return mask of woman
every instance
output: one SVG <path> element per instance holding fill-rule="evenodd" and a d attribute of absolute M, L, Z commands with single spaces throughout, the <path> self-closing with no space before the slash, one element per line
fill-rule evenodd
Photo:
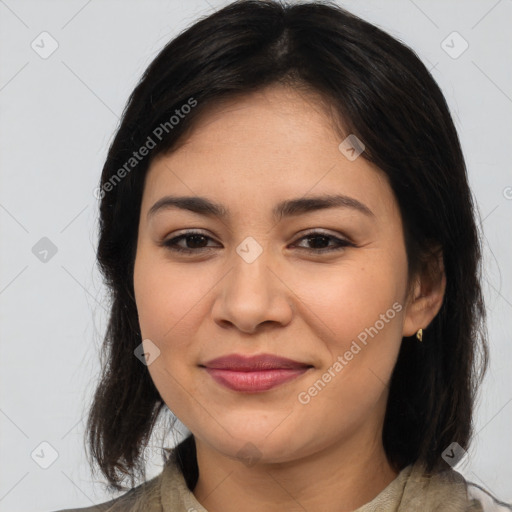
<path fill-rule="evenodd" d="M 89 452 L 113 490 L 123 490 L 122 477 L 130 477 L 132 491 L 103 505 L 82 510 L 244 511 L 510 510 L 452 469 L 469 447 L 475 393 L 486 369 L 485 314 L 479 278 L 480 246 L 472 200 L 457 134 L 441 91 L 415 53 L 389 35 L 332 4 L 308 3 L 287 6 L 273 1 L 239 1 L 201 20 L 168 44 L 148 68 L 130 99 L 104 167 L 97 196 L 101 197 L 98 260 L 113 300 L 105 343 L 106 366 L 88 418 Z M 143 452 L 157 420 L 169 410 L 189 429 L 190 435 L 166 454 L 164 469 L 159 476 L 134 488 L 138 476 L 145 480 Z"/>

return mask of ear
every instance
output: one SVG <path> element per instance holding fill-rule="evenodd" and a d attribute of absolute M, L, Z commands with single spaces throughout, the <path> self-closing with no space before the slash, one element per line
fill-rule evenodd
<path fill-rule="evenodd" d="M 406 304 L 402 336 L 413 336 L 420 328 L 425 329 L 431 322 L 440 310 L 444 297 L 446 285 L 446 278 L 444 268 L 442 248 L 439 248 L 433 251 L 413 280 Z"/>

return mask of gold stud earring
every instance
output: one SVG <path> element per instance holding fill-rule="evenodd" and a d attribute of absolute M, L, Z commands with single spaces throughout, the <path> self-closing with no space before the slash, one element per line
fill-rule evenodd
<path fill-rule="evenodd" d="M 421 342 L 422 342 L 423 329 L 422 331 L 421 327 L 417 332 L 416 335 L 417 339 Z"/>

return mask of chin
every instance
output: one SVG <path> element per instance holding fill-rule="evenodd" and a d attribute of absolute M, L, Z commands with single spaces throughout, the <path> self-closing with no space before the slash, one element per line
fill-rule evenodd
<path fill-rule="evenodd" d="M 271 436 L 267 433 L 272 432 L 272 428 L 260 428 L 256 424 L 253 428 L 243 429 L 227 429 L 232 435 L 225 433 L 221 439 L 208 437 L 201 439 L 212 448 L 224 456 L 240 462 L 248 467 L 263 463 L 268 464 L 285 463 L 304 456 L 304 446 L 310 443 L 301 443 L 300 440 L 294 439 L 292 444 L 289 440 L 294 437 L 290 431 L 283 429 L 279 435 L 274 431 Z M 295 434 L 298 431 L 294 429 Z"/>

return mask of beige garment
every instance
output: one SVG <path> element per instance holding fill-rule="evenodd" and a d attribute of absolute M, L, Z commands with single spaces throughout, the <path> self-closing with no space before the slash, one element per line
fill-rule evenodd
<path fill-rule="evenodd" d="M 480 500 L 472 499 L 473 493 L 467 490 L 467 484 L 462 475 L 452 469 L 427 477 L 418 464 L 405 467 L 393 481 L 370 502 L 353 512 L 488 512 L 510 511 L 512 507 L 500 507 L 496 501 L 492 500 L 484 507 Z M 188 488 L 180 469 L 172 457 L 159 475 L 118 498 L 96 506 L 84 508 L 62 510 L 57 512 L 204 512 L 208 512 L 197 500 L 194 495 Z"/>

